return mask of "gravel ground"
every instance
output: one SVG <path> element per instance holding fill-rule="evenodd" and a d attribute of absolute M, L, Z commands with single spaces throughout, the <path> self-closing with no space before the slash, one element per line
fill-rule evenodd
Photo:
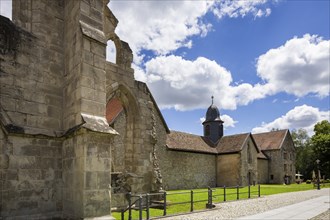
<path fill-rule="evenodd" d="M 278 194 L 252 199 L 246 200 L 242 200 L 229 202 L 216 204 L 215 208 L 211 210 L 198 212 L 182 215 L 166 217 L 160 219 L 177 220 L 211 220 L 230 219 L 234 219 L 243 216 L 258 214 L 258 213 L 278 208 L 307 200 L 321 196 L 327 195 L 330 196 L 330 188 L 325 189 L 286 193 Z M 325 212 L 320 215 L 313 218 L 313 220 L 320 219 L 324 219 L 329 220 L 329 212 Z"/>
<path fill-rule="evenodd" d="M 327 212 L 321 213 L 321 214 L 314 217 L 309 220 L 329 220 L 330 218 L 330 210 L 325 211 Z"/>

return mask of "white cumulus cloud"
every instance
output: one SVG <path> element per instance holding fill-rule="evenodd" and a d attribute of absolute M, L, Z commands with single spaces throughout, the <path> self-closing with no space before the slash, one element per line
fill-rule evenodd
<path fill-rule="evenodd" d="M 10 0 L 0 0 L 0 15 L 7 17 L 10 19 L 12 19 L 12 1 Z"/>
<path fill-rule="evenodd" d="M 216 104 L 222 109 L 236 109 L 237 105 L 246 105 L 253 100 L 263 98 L 266 94 L 260 85 L 253 86 L 246 83 L 236 85 L 232 85 L 232 77 L 230 71 L 213 61 L 203 57 L 199 57 L 194 61 L 186 60 L 179 56 L 170 55 L 156 57 L 145 63 L 145 74 L 139 69 L 139 76 L 146 81 L 158 103 L 161 108 L 174 108 L 180 111 L 204 108 L 210 104 L 210 96 L 214 95 Z"/>
<path fill-rule="evenodd" d="M 218 18 L 222 18 L 226 16 L 233 18 L 240 17 L 244 17 L 249 14 L 251 14 L 255 17 L 269 16 L 271 12 L 270 8 L 266 7 L 267 0 L 240 0 L 236 1 L 230 0 L 219 0 L 221 1 L 216 1 L 214 5 L 213 12 Z"/>
<path fill-rule="evenodd" d="M 200 18 L 204 16 L 209 10 L 213 3 L 213 1 L 110 1 L 109 6 L 119 21 L 116 31 L 121 38 L 129 43 L 133 50 L 137 55 L 142 50 L 149 50 L 153 51 L 157 54 L 166 54 L 181 47 L 191 47 L 191 42 L 188 37 L 195 35 L 205 36 L 211 28 L 211 24 L 203 22 Z"/>
<path fill-rule="evenodd" d="M 195 0 L 191 1 L 110 1 L 109 6 L 119 21 L 116 32 L 121 39 L 129 43 L 134 53 L 134 62 L 139 65 L 143 61 L 141 57 L 143 50 L 148 50 L 157 55 L 166 55 L 182 47 L 192 48 L 193 44 L 191 36 L 198 36 L 205 37 L 212 29 L 212 25 L 203 18 L 208 13 L 212 13 L 220 19 L 224 17 L 243 17 L 251 13 L 255 17 L 267 16 L 271 13 L 271 9 L 263 7 L 269 0 L 246 0 L 242 1 L 222 0 L 218 1 L 212 0 Z"/>
<path fill-rule="evenodd" d="M 289 94 L 293 94 L 300 98 L 310 93 L 315 94 L 321 97 L 329 96 L 330 58 L 330 40 L 323 40 L 322 38 L 315 35 L 306 34 L 301 38 L 295 37 L 289 40 L 282 46 L 268 51 L 258 58 L 256 66 L 258 75 L 266 82 L 267 86 L 264 88 L 268 94 L 272 94 L 280 92 L 285 92 Z"/>
<path fill-rule="evenodd" d="M 324 120 L 329 120 L 330 116 L 330 111 L 320 111 L 318 108 L 306 105 L 297 106 L 293 109 L 289 111 L 284 115 L 272 121 L 273 122 L 263 123 L 261 126 L 253 128 L 252 133 L 256 133 L 265 132 L 269 131 L 273 129 L 299 129 L 301 128 L 306 129 L 309 134 L 312 135 L 314 126 L 317 122 Z"/>

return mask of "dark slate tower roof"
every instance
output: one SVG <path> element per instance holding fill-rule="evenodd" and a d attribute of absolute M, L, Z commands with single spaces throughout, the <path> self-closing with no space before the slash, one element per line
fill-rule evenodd
<path fill-rule="evenodd" d="M 212 103 L 207 110 L 205 118 L 205 122 L 204 120 L 203 124 L 207 122 L 216 121 L 224 122 L 220 119 L 220 114 L 219 110 L 217 106 L 213 104 L 213 98 L 214 98 L 212 95 Z"/>
<path fill-rule="evenodd" d="M 207 110 L 204 123 L 206 122 L 213 121 L 221 121 L 220 116 L 219 109 L 218 111 L 217 105 L 216 107 L 213 103 Z"/>
<path fill-rule="evenodd" d="M 205 120 L 202 124 L 203 124 L 204 130 L 204 137 L 207 138 L 214 143 L 217 143 L 219 140 L 223 135 L 223 122 L 220 117 L 220 113 L 218 108 L 213 103 L 213 99 L 214 97 L 212 95 L 212 102 L 210 106 L 207 110 Z"/>

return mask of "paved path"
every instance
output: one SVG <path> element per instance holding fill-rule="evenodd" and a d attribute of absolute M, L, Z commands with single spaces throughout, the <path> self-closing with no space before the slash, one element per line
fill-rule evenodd
<path fill-rule="evenodd" d="M 250 219 L 254 220 L 265 219 L 299 219 L 303 220 L 304 219 L 306 220 L 314 217 L 322 213 L 327 211 L 330 207 L 330 200 L 329 196 L 323 196 L 316 198 L 312 199 L 302 202 L 291 205 L 286 206 L 268 211 L 258 214 L 239 218 L 237 219 L 243 220 Z"/>
<path fill-rule="evenodd" d="M 330 208 L 329 197 L 330 199 L 330 188 L 318 190 L 312 190 L 296 192 L 277 194 L 254 199 L 236 201 L 216 204 L 216 208 L 211 210 L 191 213 L 182 215 L 165 217 L 160 219 L 173 220 L 210 220 L 233 219 L 306 219 L 310 219 L 322 213 L 326 213 L 322 216 L 328 216 L 327 212 Z"/>

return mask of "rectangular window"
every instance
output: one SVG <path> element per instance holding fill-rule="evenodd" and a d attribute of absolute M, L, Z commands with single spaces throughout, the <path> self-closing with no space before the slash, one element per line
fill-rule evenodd
<path fill-rule="evenodd" d="M 270 175 L 270 180 L 273 180 L 274 178 L 274 176 L 272 175 Z"/>
<path fill-rule="evenodd" d="M 283 154 L 283 157 L 286 161 L 287 157 L 287 153 L 285 151 Z"/>

